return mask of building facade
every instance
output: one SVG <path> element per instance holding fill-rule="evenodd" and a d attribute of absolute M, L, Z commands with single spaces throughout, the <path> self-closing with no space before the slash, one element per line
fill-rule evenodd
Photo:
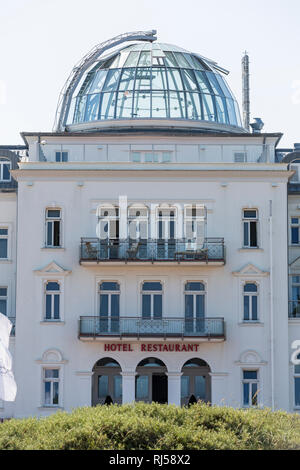
<path fill-rule="evenodd" d="M 290 357 L 290 343 L 298 338 L 297 315 L 292 319 L 288 317 L 290 265 L 288 258 L 288 182 L 294 171 L 277 150 L 281 133 L 249 133 L 241 125 L 237 103 L 224 78 L 225 71 L 214 62 L 175 46 L 157 43 L 152 33 L 120 36 L 99 46 L 84 58 L 69 79 L 60 100 L 55 130 L 47 133 L 22 133 L 28 152 L 10 172 L 18 184 L 11 209 L 3 196 L 3 238 L 7 237 L 7 257 L 0 260 L 2 290 L 11 283 L 16 285 L 16 292 L 7 293 L 10 316 L 16 316 L 16 335 L 11 341 L 18 392 L 15 405 L 2 404 L 0 417 L 45 416 L 58 410 L 106 403 L 166 402 L 181 406 L 200 399 L 213 404 L 237 407 L 263 406 L 292 411 L 298 407 L 299 391 Z"/>

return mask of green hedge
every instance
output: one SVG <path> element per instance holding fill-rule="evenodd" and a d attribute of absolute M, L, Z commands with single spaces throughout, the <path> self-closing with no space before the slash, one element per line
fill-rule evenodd
<path fill-rule="evenodd" d="M 123 450 L 146 449 L 154 450 L 231 449 L 300 449 L 300 416 L 267 410 L 236 410 L 224 407 L 212 407 L 202 404 L 197 404 L 185 409 L 167 405 L 138 403 L 138 404 L 121 406 L 115 405 L 76 409 L 71 413 L 59 412 L 49 417 L 40 419 L 32 418 L 19 420 L 13 419 L 0 424 L 0 450 L 31 449 L 108 449 Z"/>

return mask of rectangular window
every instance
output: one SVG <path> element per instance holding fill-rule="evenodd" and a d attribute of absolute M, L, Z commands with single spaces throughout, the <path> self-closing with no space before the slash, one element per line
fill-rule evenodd
<path fill-rule="evenodd" d="M 259 385 L 258 376 L 258 371 L 256 370 L 246 370 L 244 371 L 243 372 L 243 406 L 247 407 L 256 406 L 258 405 L 258 383 Z"/>
<path fill-rule="evenodd" d="M 119 331 L 120 302 L 120 287 L 119 283 L 115 282 L 108 282 L 102 282 L 99 287 L 100 301 L 100 328 L 101 332 L 111 333 Z"/>
<path fill-rule="evenodd" d="M 300 316 L 300 276 L 295 275 L 297 276 L 292 276 L 290 289 L 291 295 L 289 303 L 289 316 L 291 317 L 295 317 L 299 318 Z"/>
<path fill-rule="evenodd" d="M 7 287 L 0 287 L 0 313 L 7 316 L 7 291 L 8 291 Z"/>
<path fill-rule="evenodd" d="M 173 153 L 172 151 L 132 151 L 131 154 L 131 159 L 133 162 L 152 163 L 167 163 L 172 161 Z"/>
<path fill-rule="evenodd" d="M 234 162 L 237 163 L 242 163 L 247 162 L 247 154 L 244 152 L 235 152 L 234 155 Z"/>
<path fill-rule="evenodd" d="M 61 209 L 47 209 L 46 214 L 46 247 L 61 247 Z"/>
<path fill-rule="evenodd" d="M 142 317 L 145 319 L 151 318 L 154 319 L 162 319 L 162 283 L 154 281 L 156 282 L 144 282 L 142 289 Z"/>
<path fill-rule="evenodd" d="M 243 213 L 243 246 L 246 248 L 257 248 L 258 246 L 257 228 L 258 224 L 258 215 L 257 210 L 244 210 Z"/>
<path fill-rule="evenodd" d="M 10 168 L 11 170 L 11 162 L 6 160 L 0 160 L 0 181 L 3 182 L 7 182 L 11 181 Z"/>
<path fill-rule="evenodd" d="M 46 283 L 45 300 L 45 320 L 60 320 L 60 284 L 55 281 L 50 281 Z"/>
<path fill-rule="evenodd" d="M 68 152 L 66 151 L 56 151 L 55 154 L 55 161 L 58 162 L 67 162 L 68 160 Z"/>
<path fill-rule="evenodd" d="M 244 313 L 243 317 L 244 321 L 250 321 L 257 322 L 258 320 L 258 288 L 256 284 L 254 283 L 245 283 L 244 288 L 243 301 Z"/>
<path fill-rule="evenodd" d="M 299 221 L 300 220 L 299 217 L 292 217 L 291 220 L 291 226 L 290 224 L 291 230 L 291 244 L 294 245 L 299 245 L 300 240 L 299 233 L 300 224 Z"/>
<path fill-rule="evenodd" d="M 43 377 L 44 385 L 44 405 L 49 406 L 59 406 L 59 369 L 49 369 L 45 368 L 43 371 L 44 379 Z"/>
<path fill-rule="evenodd" d="M 0 260 L 3 259 L 7 259 L 8 257 L 8 228 L 0 227 Z"/>

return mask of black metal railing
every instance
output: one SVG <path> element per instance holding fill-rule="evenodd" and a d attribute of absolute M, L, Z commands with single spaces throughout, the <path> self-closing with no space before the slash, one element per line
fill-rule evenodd
<path fill-rule="evenodd" d="M 289 301 L 288 304 L 289 310 L 288 312 L 289 318 L 300 318 L 300 301 L 296 300 L 294 301 Z"/>
<path fill-rule="evenodd" d="M 119 317 L 113 316 L 109 317 L 91 316 L 81 316 L 79 322 L 79 337 L 108 337 L 112 336 L 125 337 L 158 337 L 162 338 L 173 337 L 190 337 L 225 338 L 225 325 L 224 318 L 198 318 L 192 319 L 165 317 L 155 319 L 139 317 Z"/>
<path fill-rule="evenodd" d="M 157 261 L 175 261 L 179 262 L 194 261 L 202 261 L 209 262 L 216 261 L 225 263 L 225 247 L 223 238 L 206 238 L 200 244 L 198 240 L 176 239 L 148 239 L 144 240 L 118 239 L 106 239 L 102 240 L 97 238 L 82 238 L 80 248 L 80 261 L 126 261 L 148 261 L 152 262 Z"/>

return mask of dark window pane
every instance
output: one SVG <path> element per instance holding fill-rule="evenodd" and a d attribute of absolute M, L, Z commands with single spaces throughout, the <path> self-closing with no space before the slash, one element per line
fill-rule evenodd
<path fill-rule="evenodd" d="M 53 224 L 54 228 L 54 232 L 53 237 L 54 238 L 53 242 L 53 246 L 60 246 L 60 222 L 58 221 L 54 221 Z"/>
<path fill-rule="evenodd" d="M 10 164 L 4 164 L 3 167 L 3 180 L 8 181 L 10 180 L 10 174 L 9 172 L 10 168 Z"/>
<path fill-rule="evenodd" d="M 197 282 L 190 282 L 185 285 L 185 290 L 188 291 L 204 291 L 205 289 L 205 287 L 203 283 Z"/>
<path fill-rule="evenodd" d="M 162 316 L 162 295 L 154 295 L 154 310 L 153 314 L 154 318 L 161 318 Z"/>
<path fill-rule="evenodd" d="M 54 295 L 54 319 L 59 319 L 60 317 L 60 306 L 59 301 L 60 297 L 59 294 L 55 294 L 57 295 Z"/>
<path fill-rule="evenodd" d="M 144 295 L 146 294 L 142 295 L 142 314 L 143 318 L 150 318 L 151 316 L 151 296 L 149 295 Z"/>
<path fill-rule="evenodd" d="M 250 405 L 249 404 L 249 383 L 244 383 L 243 386 L 243 404 L 246 406 Z"/>
<path fill-rule="evenodd" d="M 98 376 L 98 397 L 101 398 L 106 398 L 106 397 L 108 394 L 108 375 Z"/>
<path fill-rule="evenodd" d="M 109 296 L 107 295 L 101 294 L 100 297 L 100 316 L 108 317 L 108 302 Z"/>
<path fill-rule="evenodd" d="M 295 406 L 300 406 L 300 377 L 298 378 L 299 377 L 295 378 Z"/>
<path fill-rule="evenodd" d="M 100 286 L 100 290 L 118 291 L 119 289 L 120 288 L 118 283 L 116 282 L 102 282 Z"/>
<path fill-rule="evenodd" d="M 7 256 L 7 239 L 0 239 L 0 258 L 5 258 L 6 260 Z"/>
<path fill-rule="evenodd" d="M 252 319 L 253 321 L 257 321 L 258 317 L 257 302 L 257 296 L 252 296 Z"/>
<path fill-rule="evenodd" d="M 120 298 L 118 294 L 115 294 L 111 295 L 111 315 L 117 317 L 119 316 L 119 298 Z"/>
<path fill-rule="evenodd" d="M 144 282 L 143 286 L 143 290 L 146 291 L 162 291 L 162 284 L 159 282 Z"/>
<path fill-rule="evenodd" d="M 205 315 L 205 296 L 203 295 L 197 295 L 196 298 L 196 314 L 197 318 L 201 317 L 202 319 Z"/>
<path fill-rule="evenodd" d="M 256 222 L 250 222 L 250 246 L 252 247 L 256 247 L 257 245 L 257 226 Z"/>
<path fill-rule="evenodd" d="M 258 394 L 257 383 L 253 383 L 255 384 L 252 384 L 252 406 L 257 406 L 258 400 L 258 396 L 257 396 Z"/>
<path fill-rule="evenodd" d="M 252 283 L 248 283 L 246 284 L 245 284 L 244 288 L 244 292 L 257 292 L 257 285 Z"/>
<path fill-rule="evenodd" d="M 58 382 L 54 382 L 53 385 L 53 404 L 56 405 L 59 403 L 59 384 Z"/>
<path fill-rule="evenodd" d="M 60 287 L 59 283 L 55 282 L 48 282 L 46 286 L 46 290 L 49 291 L 57 291 L 61 288 Z"/>
<path fill-rule="evenodd" d="M 257 371 L 244 371 L 243 374 L 244 379 L 247 380 L 257 380 Z"/>
<path fill-rule="evenodd" d="M 249 304 L 249 296 L 244 296 L 244 320 L 247 321 L 250 319 Z"/>
<path fill-rule="evenodd" d="M 299 228 L 297 227 L 292 227 L 291 230 L 291 238 L 292 244 L 299 244 Z"/>
<path fill-rule="evenodd" d="M 185 295 L 185 318 L 192 318 L 194 313 L 193 308 L 193 295 Z"/>
<path fill-rule="evenodd" d="M 51 319 L 51 300 L 52 296 L 50 295 L 46 295 L 46 319 Z"/>
<path fill-rule="evenodd" d="M 7 315 L 7 300 L 5 299 L 0 299 L 0 313 L 4 314 L 2 315 Z"/>
<path fill-rule="evenodd" d="M 47 212 L 47 217 L 50 218 L 59 218 L 60 216 L 60 210 L 50 210 L 50 208 Z"/>
<path fill-rule="evenodd" d="M 255 210 L 244 210 L 244 218 L 257 218 L 257 211 Z"/>
<path fill-rule="evenodd" d="M 248 230 L 249 224 L 248 222 L 244 222 L 244 246 L 248 246 L 249 244 L 249 234 Z"/>

